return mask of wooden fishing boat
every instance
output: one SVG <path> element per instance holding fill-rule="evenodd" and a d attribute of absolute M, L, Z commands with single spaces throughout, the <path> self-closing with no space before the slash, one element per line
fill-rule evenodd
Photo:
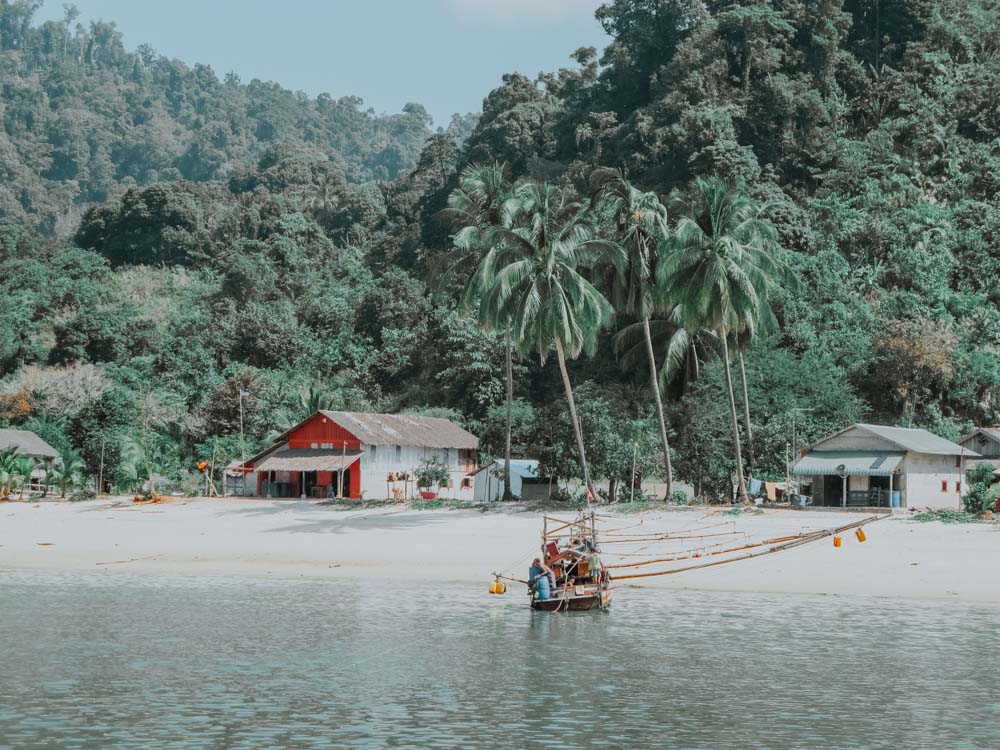
<path fill-rule="evenodd" d="M 608 571 L 600 557 L 596 518 L 594 511 L 582 512 L 575 520 L 567 521 L 544 516 L 540 559 L 544 564 L 549 585 L 538 585 L 546 582 L 536 580 L 533 585 L 529 583 L 532 608 L 539 611 L 554 612 L 606 609 L 610 606 L 612 595 Z"/>
<path fill-rule="evenodd" d="M 591 507 L 571 521 L 543 516 L 541 553 L 532 564 L 528 580 L 510 577 L 494 572 L 495 581 L 490 585 L 490 593 L 505 594 L 504 580 L 527 584 L 533 610 L 549 612 L 604 610 L 609 608 L 612 598 L 612 582 L 682 573 L 751 559 L 792 549 L 833 536 L 836 548 L 843 543 L 840 535 L 852 530 L 862 544 L 867 538 L 861 527 L 880 520 L 883 516 L 872 516 L 834 528 L 805 531 L 775 538 L 752 540 L 746 532 L 727 528 L 732 521 L 710 523 L 699 528 L 690 527 L 678 532 L 633 530 L 643 522 L 621 529 L 604 529 L 600 535 L 606 545 L 631 545 L 645 552 L 622 552 L 619 547 L 612 547 L 606 554 L 613 561 L 607 565 L 602 558 L 596 515 Z M 657 543 L 669 548 L 661 552 L 650 550 Z M 671 547 L 679 542 L 686 547 L 680 548 Z"/>

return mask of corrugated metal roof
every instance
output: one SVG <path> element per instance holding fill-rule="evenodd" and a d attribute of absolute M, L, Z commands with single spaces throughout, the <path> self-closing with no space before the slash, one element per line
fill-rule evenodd
<path fill-rule="evenodd" d="M 373 445 L 396 445 L 441 448 L 478 449 L 478 438 L 447 419 L 401 414 L 387 414 L 323 411 L 321 413 L 355 435 L 361 442 Z"/>
<path fill-rule="evenodd" d="M 290 449 L 274 453 L 268 457 L 257 467 L 256 471 L 339 471 L 351 465 L 361 457 L 362 452 L 355 450 L 342 451 L 325 449 Z"/>
<path fill-rule="evenodd" d="M 824 438 L 809 446 L 808 450 L 819 449 L 823 444 L 852 430 L 859 429 L 867 432 L 904 450 L 927 454 L 946 455 L 959 455 L 971 458 L 978 458 L 979 454 L 967 448 L 937 436 L 923 429 L 892 427 L 870 424 L 858 423 L 842 429 L 831 435 Z"/>
<path fill-rule="evenodd" d="M 871 452 L 830 451 L 832 452 L 811 452 L 797 461 L 792 469 L 792 473 L 801 476 L 834 475 L 861 476 L 888 476 L 893 473 L 903 458 L 903 454 L 894 454 Z"/>
<path fill-rule="evenodd" d="M 963 455 L 977 458 L 977 454 L 964 447 L 933 434 L 923 429 L 904 428 L 867 424 L 858 424 L 856 426 L 893 443 L 907 450 L 927 454 L 950 455 Z"/>
<path fill-rule="evenodd" d="M 523 478 L 532 479 L 538 478 L 538 460 L 530 459 L 511 459 L 511 473 L 516 474 Z M 501 458 L 478 468 L 473 474 L 477 474 L 488 469 L 502 472 L 504 468 L 505 460 Z"/>
<path fill-rule="evenodd" d="M 991 439 L 996 442 L 1000 442 L 1000 428 L 994 427 L 980 427 L 961 438 L 960 443 L 963 443 L 980 435 L 986 436 L 986 438 Z M 985 444 L 985 439 L 984 441 L 980 444 Z"/>
<path fill-rule="evenodd" d="M 54 459 L 60 457 L 58 452 L 33 432 L 14 429 L 0 429 L 0 450 L 12 448 L 16 448 L 18 453 L 23 456 L 50 459 Z"/>

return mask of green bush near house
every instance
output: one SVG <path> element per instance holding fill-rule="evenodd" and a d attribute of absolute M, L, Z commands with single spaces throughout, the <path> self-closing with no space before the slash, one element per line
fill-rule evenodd
<path fill-rule="evenodd" d="M 994 476 L 992 464 L 983 462 L 975 465 L 966 472 L 967 486 L 967 491 L 963 498 L 963 507 L 967 513 L 980 514 L 994 509 L 996 500 L 993 491 Z"/>

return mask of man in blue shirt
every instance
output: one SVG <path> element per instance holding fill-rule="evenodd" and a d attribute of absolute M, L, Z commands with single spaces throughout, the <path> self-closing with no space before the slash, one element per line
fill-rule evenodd
<path fill-rule="evenodd" d="M 549 567 L 542 562 L 540 558 L 535 558 L 529 570 L 529 583 L 540 599 L 547 599 L 555 585 L 554 579 L 554 575 Z"/>

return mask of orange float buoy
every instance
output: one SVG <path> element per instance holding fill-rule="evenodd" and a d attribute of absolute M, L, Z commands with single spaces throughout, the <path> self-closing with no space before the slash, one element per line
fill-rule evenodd
<path fill-rule="evenodd" d="M 838 535 L 833 537 L 833 543 L 834 547 L 838 548 L 842 546 L 842 538 Z"/>
<path fill-rule="evenodd" d="M 866 541 L 866 536 L 863 530 L 860 528 L 856 530 L 855 535 L 858 541 L 862 543 Z"/>
<path fill-rule="evenodd" d="M 498 583 L 495 581 L 489 585 L 489 593 L 492 594 L 497 594 L 498 592 Z"/>
<path fill-rule="evenodd" d="M 502 582 L 498 581 L 496 584 L 496 593 L 500 595 L 505 594 L 506 589 L 506 585 Z"/>

